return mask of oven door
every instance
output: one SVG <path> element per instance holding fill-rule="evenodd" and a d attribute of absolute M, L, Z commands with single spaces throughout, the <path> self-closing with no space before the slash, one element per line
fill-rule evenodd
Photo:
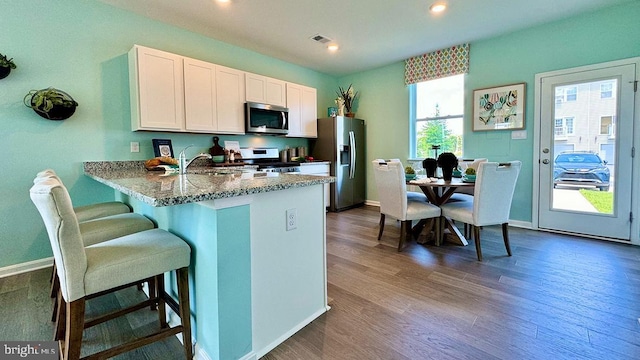
<path fill-rule="evenodd" d="M 246 132 L 253 133 L 273 134 L 284 135 L 288 134 L 288 129 L 289 125 L 288 118 L 288 109 L 286 108 L 271 105 L 248 102 L 246 104 Z"/>

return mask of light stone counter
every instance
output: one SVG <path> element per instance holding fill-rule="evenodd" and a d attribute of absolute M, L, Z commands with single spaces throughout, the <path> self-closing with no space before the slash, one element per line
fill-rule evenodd
<path fill-rule="evenodd" d="M 336 178 L 328 176 L 315 176 L 294 174 L 262 173 L 249 170 L 223 168 L 201 167 L 189 168 L 186 175 L 170 174 L 146 170 L 141 161 L 107 161 L 105 162 L 84 162 L 84 171 L 86 175 L 125 194 L 152 206 L 157 207 L 174 205 L 247 195 L 334 182 Z"/>

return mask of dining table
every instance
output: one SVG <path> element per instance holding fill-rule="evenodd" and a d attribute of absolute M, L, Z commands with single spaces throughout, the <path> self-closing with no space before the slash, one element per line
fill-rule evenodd
<path fill-rule="evenodd" d="M 475 187 L 475 182 L 471 181 L 465 181 L 461 178 L 454 177 L 450 180 L 445 180 L 441 178 L 437 178 L 417 177 L 416 179 L 407 181 L 407 185 L 418 186 L 426 196 L 429 201 L 434 205 L 439 206 L 451 200 L 453 194 L 460 188 L 471 188 Z M 444 217 L 445 225 L 445 229 L 449 230 L 448 236 L 442 234 L 445 240 L 464 246 L 468 245 L 468 241 L 455 225 L 453 220 Z M 420 221 L 414 228 L 414 234 L 418 231 L 422 231 L 426 224 L 426 221 Z"/>

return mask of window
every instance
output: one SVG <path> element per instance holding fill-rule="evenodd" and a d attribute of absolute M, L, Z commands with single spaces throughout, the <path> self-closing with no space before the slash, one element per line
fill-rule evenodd
<path fill-rule="evenodd" d="M 556 87 L 555 92 L 555 96 L 556 104 L 560 104 L 564 102 L 576 101 L 577 97 L 577 87 L 575 86 L 567 86 L 565 87 Z"/>
<path fill-rule="evenodd" d="M 574 135 L 574 117 L 566 117 L 564 118 L 557 118 L 554 123 L 555 125 L 555 136 L 559 137 L 563 137 L 569 135 Z"/>
<path fill-rule="evenodd" d="M 600 98 L 612 98 L 613 96 L 613 84 L 611 83 L 605 83 L 600 85 Z"/>
<path fill-rule="evenodd" d="M 445 152 L 451 152 L 459 156 L 462 154 L 464 100 L 464 74 L 422 82 L 410 85 L 410 111 L 411 117 L 410 136 L 410 158 L 419 158 L 435 157 L 435 151 L 431 149 L 433 145 L 439 145 L 438 154 Z"/>
<path fill-rule="evenodd" d="M 600 133 L 601 135 L 605 135 L 614 136 L 615 134 L 615 116 L 603 116 L 600 120 Z"/>

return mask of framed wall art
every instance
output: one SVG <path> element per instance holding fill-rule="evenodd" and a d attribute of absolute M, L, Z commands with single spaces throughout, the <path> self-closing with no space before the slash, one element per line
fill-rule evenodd
<path fill-rule="evenodd" d="M 169 157 L 173 158 L 174 157 L 171 140 L 167 139 L 152 139 L 152 141 L 154 152 L 154 156 L 159 157 L 163 156 L 165 157 Z"/>
<path fill-rule="evenodd" d="M 525 125 L 524 123 L 526 91 L 526 83 L 518 83 L 496 87 L 478 89 L 473 91 L 473 118 L 472 131 L 513 130 L 524 129 Z"/>

